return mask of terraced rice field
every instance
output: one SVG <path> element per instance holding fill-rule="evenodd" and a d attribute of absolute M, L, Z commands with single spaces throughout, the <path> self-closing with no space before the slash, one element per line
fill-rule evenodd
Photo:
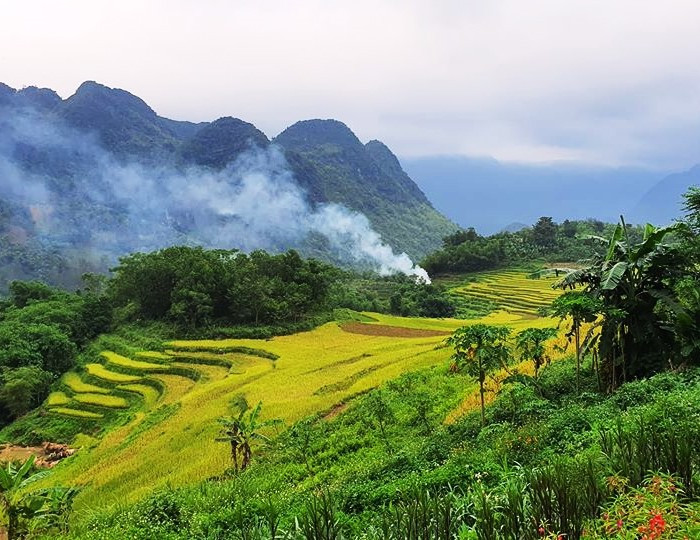
<path fill-rule="evenodd" d="M 85 366 L 87 373 L 102 381 L 104 383 L 126 383 L 139 381 L 142 377 L 116 372 L 110 371 L 101 364 L 96 364 L 92 363 Z"/>
<path fill-rule="evenodd" d="M 451 293 L 461 297 L 464 301 L 478 305 L 488 304 L 497 310 L 502 310 L 520 317 L 531 319 L 538 317 L 539 310 L 548 306 L 562 292 L 552 288 L 552 284 L 561 278 L 551 277 L 545 277 L 537 279 L 530 279 L 527 273 L 513 270 L 514 271 L 494 271 L 475 274 L 476 280 L 463 285 L 459 285 L 450 289 Z"/>
<path fill-rule="evenodd" d="M 221 474 L 229 464 L 228 447 L 215 441 L 218 417 L 230 414 L 230 402 L 241 395 L 252 405 L 262 400 L 264 418 L 281 418 L 288 425 L 308 415 L 340 411 L 349 400 L 407 371 L 436 366 L 447 367 L 451 350 L 444 346 L 444 338 L 460 326 L 477 322 L 509 325 L 515 331 L 533 326 L 554 326 L 557 321 L 537 316 L 537 308 L 555 296 L 547 282 L 528 280 L 524 274 L 506 272 L 480 274 L 476 282 L 461 286 L 466 294 L 484 294 L 499 301 L 504 308 L 478 320 L 407 318 L 365 313 L 367 323 L 329 323 L 311 331 L 267 340 L 237 339 L 166 342 L 159 351 L 138 351 L 128 355 L 105 351 L 82 371 L 65 375 L 61 392 L 67 401 L 57 394 L 45 406 L 50 413 L 84 418 L 93 422 L 119 413 L 127 419 L 85 450 L 59 464 L 42 483 L 81 486 L 75 507 L 118 504 L 135 500 L 160 487 L 181 485 Z M 451 421 L 469 408 L 473 389 L 466 388 L 464 405 L 444 420 Z"/>

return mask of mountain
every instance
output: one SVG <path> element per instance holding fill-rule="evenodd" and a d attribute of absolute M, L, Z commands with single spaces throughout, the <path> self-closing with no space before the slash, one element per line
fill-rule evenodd
<path fill-rule="evenodd" d="M 229 248 L 278 250 L 294 247 L 315 255 L 329 253 L 327 243 L 317 237 L 324 232 L 320 212 L 331 202 L 363 214 L 387 244 L 417 260 L 433 249 L 457 226 L 440 214 L 402 168 L 396 156 L 379 140 L 363 144 L 344 123 L 334 120 L 307 120 L 292 125 L 272 140 L 252 124 L 229 116 L 210 122 L 192 123 L 160 117 L 145 101 L 127 91 L 87 81 L 64 101 L 52 90 L 33 87 L 16 90 L 0 82 L 0 235 L 14 258 L 4 266 L 20 268 L 13 261 L 29 250 L 37 264 L 25 264 L 28 276 L 37 275 L 43 254 L 80 256 L 102 267 L 128 251 L 153 249 L 174 243 L 199 244 Z M 344 217 L 358 227 L 340 240 L 357 244 L 372 236 L 359 218 L 347 213 Z M 363 246 L 363 254 L 378 253 L 374 246 Z M 346 246 L 351 252 L 358 246 Z"/>
<path fill-rule="evenodd" d="M 700 186 L 700 163 L 687 171 L 666 176 L 644 194 L 640 201 L 635 205 L 630 213 L 630 217 L 640 221 L 644 220 L 661 225 L 669 224 L 675 219 L 679 218 L 683 212 L 683 194 L 692 186 Z"/>
<path fill-rule="evenodd" d="M 502 231 L 503 232 L 515 233 L 527 228 L 531 226 L 529 225 L 524 223 L 518 222 L 512 222 L 503 228 Z"/>
<path fill-rule="evenodd" d="M 262 148 L 267 147 L 270 143 L 266 135 L 259 130 L 253 125 L 236 118 L 226 117 L 204 125 L 185 140 L 180 150 L 180 154 L 183 160 L 188 163 L 220 169 L 224 167 L 230 162 L 253 145 Z"/>
<path fill-rule="evenodd" d="M 391 244 L 397 249 L 417 258 L 426 254 L 440 244 L 441 238 L 455 230 L 455 226 L 433 208 L 424 194 L 404 171 L 395 155 L 383 143 L 373 140 L 364 145 L 344 123 L 334 120 L 317 120 L 300 121 L 286 129 L 272 141 L 284 148 L 297 177 L 315 202 L 333 202 L 343 204 L 349 208 L 364 213 L 370 220 L 374 228 L 385 238 L 391 238 Z"/>
<path fill-rule="evenodd" d="M 596 218 L 605 221 L 616 221 L 621 213 L 628 211 L 645 192 L 654 185 L 663 174 L 653 170 L 624 167 L 616 168 L 564 163 L 528 164 L 501 162 L 492 159 L 471 158 L 455 156 L 434 156 L 418 158 L 403 158 L 402 163 L 407 172 L 427 195 L 438 210 L 463 227 L 474 227 L 482 234 L 496 233 L 512 222 L 533 223 L 541 216 L 552 216 L 555 220 Z M 647 220 L 641 215 L 640 221 Z"/>

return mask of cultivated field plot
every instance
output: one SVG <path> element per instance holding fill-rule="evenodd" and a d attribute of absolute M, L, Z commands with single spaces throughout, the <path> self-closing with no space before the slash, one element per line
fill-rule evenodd
<path fill-rule="evenodd" d="M 93 448 L 86 449 L 58 465 L 42 484 L 81 485 L 76 505 L 110 505 L 133 501 L 164 485 L 178 486 L 221 474 L 229 464 L 228 446 L 217 442 L 217 418 L 231 413 L 230 403 L 243 396 L 251 406 L 262 400 L 264 418 L 282 418 L 287 425 L 313 413 L 325 417 L 356 396 L 408 371 L 435 366 L 448 366 L 451 350 L 444 345 L 445 338 L 459 326 L 479 322 L 508 325 L 515 331 L 532 326 L 556 326 L 556 320 L 538 317 L 536 307 L 547 303 L 553 295 L 546 281 L 527 280 L 523 273 L 484 274 L 464 288 L 501 292 L 505 309 L 475 320 L 406 318 L 370 313 L 366 323 L 353 322 L 329 323 L 308 332 L 265 340 L 241 339 L 164 342 L 160 351 L 140 351 L 128 354 L 105 351 L 82 372 L 65 375 L 62 388 L 45 407 L 55 414 L 81 417 L 91 421 L 112 414 L 128 415 L 127 422 L 107 433 Z M 465 403 L 445 421 L 458 416 L 471 405 L 471 388 L 465 388 Z M 519 287 L 528 307 L 517 305 Z"/>
<path fill-rule="evenodd" d="M 453 288 L 449 291 L 463 298 L 467 303 L 482 304 L 486 303 L 496 308 L 521 317 L 531 319 L 538 316 L 538 310 L 549 305 L 563 291 L 553 289 L 551 285 L 561 278 L 551 277 L 544 277 L 537 279 L 530 279 L 527 273 L 513 270 L 514 271 L 494 271 L 475 274 L 476 280 Z"/>

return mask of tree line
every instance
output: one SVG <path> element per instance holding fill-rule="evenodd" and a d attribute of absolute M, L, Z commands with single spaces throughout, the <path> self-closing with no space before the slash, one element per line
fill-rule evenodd
<path fill-rule="evenodd" d="M 121 258 L 109 283 L 109 296 L 122 320 L 167 320 L 183 327 L 196 328 L 213 324 L 266 324 L 297 321 L 326 307 L 331 285 L 337 272 L 334 267 L 313 259 L 303 259 L 295 250 L 274 256 L 260 250 L 247 254 L 232 250 L 207 250 L 200 247 L 177 246 L 146 254 L 138 253 Z"/>
<path fill-rule="evenodd" d="M 526 227 L 516 232 L 502 232 L 489 236 L 482 236 L 473 228 L 458 231 L 444 238 L 442 247 L 425 258 L 421 264 L 431 275 L 481 271 L 520 264 L 527 264 L 538 259 L 553 261 L 577 261 L 601 253 L 600 245 L 584 240 L 591 236 L 607 236 L 613 233 L 615 225 L 592 219 L 581 221 L 564 220 L 561 224 L 554 222 L 551 217 L 542 217 L 531 227 Z M 639 240 L 643 234 L 643 227 L 627 225 L 627 233 L 632 240 Z"/>
<path fill-rule="evenodd" d="M 11 283 L 9 297 L 0 303 L 0 425 L 6 424 L 41 404 L 48 394 L 51 384 L 66 371 L 73 367 L 78 352 L 91 340 L 99 334 L 110 329 L 111 311 L 108 299 L 88 286 L 76 293 L 71 293 L 50 287 L 40 282 L 22 282 L 16 281 Z"/>

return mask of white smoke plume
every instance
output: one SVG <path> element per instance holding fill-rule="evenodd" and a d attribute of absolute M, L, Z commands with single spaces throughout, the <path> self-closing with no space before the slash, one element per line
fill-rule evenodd
<path fill-rule="evenodd" d="M 366 216 L 338 204 L 311 205 L 293 176 L 281 150 L 273 145 L 265 149 L 252 148 L 219 172 L 199 167 L 176 168 L 121 161 L 102 149 L 93 137 L 49 124 L 30 112 L 20 115 L 15 113 L 0 123 L 0 198 L 9 198 L 25 204 L 50 204 L 51 194 L 60 188 L 64 200 L 68 189 L 72 199 L 94 209 L 79 216 L 72 225 L 75 230 L 65 231 L 65 224 L 56 224 L 53 234 L 64 233 L 58 243 L 64 243 L 66 236 L 81 238 L 95 249 L 120 255 L 130 251 L 156 249 L 175 244 L 186 244 L 249 251 L 256 249 L 275 251 L 304 246 L 313 236 L 326 238 L 326 247 L 338 260 L 371 268 L 383 275 L 399 273 L 416 277 L 417 282 L 430 283 L 427 272 L 413 263 L 405 253 L 396 254 L 372 228 Z M 41 182 L 41 174 L 28 171 L 26 165 L 16 163 L 16 151 L 22 144 L 61 156 L 67 154 L 85 166 L 69 183 L 63 179 L 58 187 L 50 177 Z"/>

